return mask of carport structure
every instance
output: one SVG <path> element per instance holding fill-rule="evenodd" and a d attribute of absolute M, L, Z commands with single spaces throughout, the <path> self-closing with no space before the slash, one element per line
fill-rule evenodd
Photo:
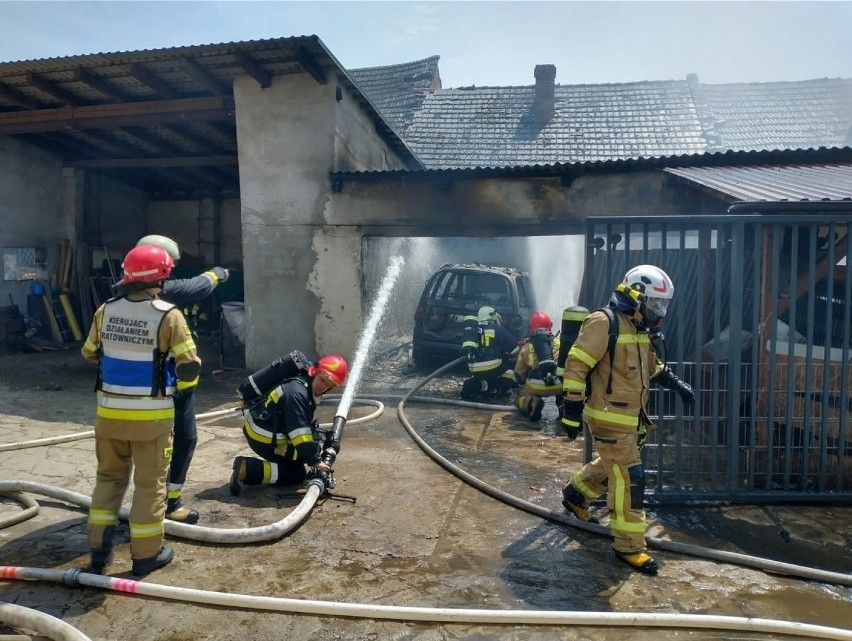
<path fill-rule="evenodd" d="M 0 63 L 0 135 L 10 135 L 62 157 L 65 166 L 98 171 L 132 185 L 157 199 L 233 198 L 239 196 L 238 147 L 233 84 L 236 77 L 249 76 L 260 88 L 269 88 L 276 76 L 306 73 L 319 85 L 340 83 L 350 90 L 355 88 L 344 70 L 316 36 L 308 36 L 115 53 L 104 53 L 48 59 Z M 390 127 L 371 109 L 375 128 L 394 140 Z M 398 138 L 392 144 L 404 155 L 409 155 Z M 370 101 L 358 91 L 356 97 L 365 107 Z"/>

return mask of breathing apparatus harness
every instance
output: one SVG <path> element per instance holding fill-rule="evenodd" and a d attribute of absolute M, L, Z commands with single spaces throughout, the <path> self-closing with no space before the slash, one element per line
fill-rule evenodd
<path fill-rule="evenodd" d="M 544 328 L 532 330 L 529 340 L 532 344 L 538 363 L 538 370 L 542 378 L 546 385 L 551 386 L 556 385 L 557 364 L 553 357 L 553 342 L 554 338 L 551 332 Z"/>

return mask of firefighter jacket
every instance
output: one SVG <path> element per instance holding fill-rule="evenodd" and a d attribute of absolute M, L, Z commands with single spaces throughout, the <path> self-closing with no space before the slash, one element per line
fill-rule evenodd
<path fill-rule="evenodd" d="M 264 400 L 245 413 L 244 430 L 246 437 L 260 443 L 271 445 L 278 452 L 284 450 L 283 457 L 294 460 L 298 460 L 312 467 L 320 461 L 318 448 L 314 438 L 314 414 L 317 403 L 311 392 L 311 378 L 301 375 L 294 378 L 288 379 L 268 393 Z"/>
<path fill-rule="evenodd" d="M 618 331 L 611 362 L 609 352 L 609 319 L 604 311 L 598 310 L 590 314 L 583 323 L 578 336 L 567 355 L 563 376 L 563 389 L 566 402 L 585 400 L 583 416 L 590 428 L 601 426 L 612 430 L 628 432 L 641 431 L 653 427 L 647 413 L 650 380 L 663 369 L 654 352 L 647 331 L 641 328 L 641 315 L 632 309 L 627 312 L 620 308 L 613 310 Z"/>
<path fill-rule="evenodd" d="M 532 391 L 551 394 L 562 392 L 562 380 L 557 377 L 549 384 L 545 381 L 542 373 L 538 368 L 539 360 L 536 354 L 534 344 L 528 339 L 522 346 L 518 355 L 514 370 L 517 381 L 529 387 Z M 554 362 L 558 357 L 560 346 L 560 338 L 552 338 Z"/>
<path fill-rule="evenodd" d="M 83 358 L 98 367 L 96 435 L 127 440 L 148 440 L 171 431 L 174 419 L 173 395 L 176 389 L 189 389 L 197 385 L 200 363 L 189 329 L 183 316 L 175 306 L 156 297 L 155 288 L 108 300 L 96 310 L 88 336 L 81 350 Z"/>
<path fill-rule="evenodd" d="M 517 353 L 518 348 L 516 339 L 508 329 L 496 322 L 480 323 L 477 328 L 479 336 L 479 345 L 474 359 L 468 363 L 468 368 L 471 374 L 491 374 L 500 375 L 509 367 L 509 359 Z"/>
<path fill-rule="evenodd" d="M 192 330 L 194 331 L 191 320 L 197 312 L 197 304 L 207 298 L 221 282 L 227 280 L 226 270 L 218 266 L 212 268 L 197 276 L 190 278 L 165 280 L 161 291 L 158 296 L 162 300 L 172 303 L 180 308 Z M 127 293 L 125 289 L 119 287 L 117 290 L 120 296 Z M 198 339 L 197 335 L 193 332 L 193 338 Z"/>

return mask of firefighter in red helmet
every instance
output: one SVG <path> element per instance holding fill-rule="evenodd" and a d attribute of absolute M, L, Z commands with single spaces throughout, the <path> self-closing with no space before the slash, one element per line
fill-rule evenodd
<path fill-rule="evenodd" d="M 516 380 L 522 384 L 515 400 L 515 406 L 535 423 L 540 420 L 546 397 L 553 396 L 559 409 L 562 404 L 562 381 L 557 375 L 556 361 L 559 351 L 559 339 L 554 337 L 552 330 L 553 324 L 549 315 L 541 310 L 531 315 L 529 322 L 529 337 L 520 350 L 514 369 Z"/>
<path fill-rule="evenodd" d="M 239 495 L 243 485 L 290 485 L 300 483 L 306 479 L 309 472 L 329 472 L 329 466 L 321 460 L 321 443 L 315 439 L 318 425 L 314 418 L 315 409 L 324 394 L 344 384 L 348 371 L 348 364 L 340 355 L 326 355 L 295 376 L 283 381 L 245 412 L 243 432 L 249 447 L 261 458 L 237 456 L 233 462 L 229 488 L 232 495 Z"/>
<path fill-rule="evenodd" d="M 113 539 L 123 498 L 133 472 L 134 488 L 129 520 L 133 576 L 143 576 L 171 562 L 174 551 L 163 545 L 167 474 L 171 458 L 174 415 L 173 395 L 178 390 L 194 388 L 198 381 L 200 362 L 190 330 L 180 308 L 157 297 L 175 264 L 166 250 L 152 245 L 140 245 L 129 251 L 124 260 L 121 284 L 125 295 L 110 299 L 96 310 L 88 336 L 81 350 L 83 357 L 98 368 L 95 432 L 97 463 L 96 480 L 88 516 L 87 534 L 91 550 L 91 572 L 101 574 L 112 559 Z"/>

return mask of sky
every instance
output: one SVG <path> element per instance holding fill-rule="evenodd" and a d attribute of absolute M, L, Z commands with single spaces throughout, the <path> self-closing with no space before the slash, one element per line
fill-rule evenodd
<path fill-rule="evenodd" d="M 434 1 L 430 2 L 314 1 L 222 1 L 139 1 L 53 2 L 0 0 L 0 61 L 10 61 L 316 34 L 345 68 L 389 65 L 439 55 L 442 87 L 532 85 L 535 64 L 556 64 L 557 84 L 608 83 L 681 79 L 694 72 L 703 83 L 754 82 L 852 77 L 852 1 L 642 1 Z"/>

